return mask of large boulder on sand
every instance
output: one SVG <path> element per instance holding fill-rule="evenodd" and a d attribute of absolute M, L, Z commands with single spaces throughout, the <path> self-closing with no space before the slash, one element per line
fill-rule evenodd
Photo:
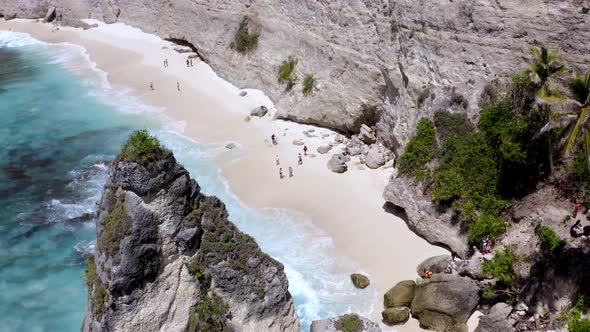
<path fill-rule="evenodd" d="M 364 158 L 365 163 L 369 168 L 374 169 L 378 168 L 384 165 L 391 159 L 390 151 L 389 151 L 384 147 L 380 145 L 373 144 L 367 152 Z"/>
<path fill-rule="evenodd" d="M 424 275 L 424 271 L 426 270 L 430 271 L 434 274 L 443 273 L 445 269 L 451 261 L 451 255 L 438 255 L 440 256 L 435 256 L 428 258 L 418 265 L 416 272 L 417 272 L 418 276 L 423 277 Z"/>
<path fill-rule="evenodd" d="M 369 278 L 364 275 L 356 273 L 355 273 L 351 275 L 351 279 L 354 286 L 358 288 L 363 289 L 369 286 L 370 283 Z"/>
<path fill-rule="evenodd" d="M 516 330 L 509 321 L 508 317 L 512 311 L 512 307 L 505 303 L 498 303 L 490 309 L 489 313 L 483 316 L 479 317 L 479 324 L 475 330 L 475 332 L 511 332 Z"/>
<path fill-rule="evenodd" d="M 416 284 L 413 280 L 405 280 L 398 283 L 388 291 L 384 295 L 384 307 L 387 308 L 406 306 L 410 306 L 411 303 L 414 297 L 414 293 Z"/>
<path fill-rule="evenodd" d="M 379 325 L 364 317 L 359 316 L 355 314 L 349 314 L 322 320 L 313 321 L 309 332 L 339 332 L 344 331 L 367 332 L 380 332 L 382 331 Z"/>
<path fill-rule="evenodd" d="M 347 171 L 347 167 L 346 162 L 349 160 L 342 154 L 334 154 L 327 163 L 327 167 L 332 171 L 338 173 L 343 173 Z"/>
<path fill-rule="evenodd" d="M 261 117 L 265 116 L 268 112 L 268 108 L 262 105 L 257 107 L 250 112 L 250 116 L 254 116 Z"/>
<path fill-rule="evenodd" d="M 387 308 L 382 311 L 382 317 L 384 322 L 390 325 L 394 325 L 401 324 L 405 323 L 410 317 L 410 309 L 407 307 L 397 307 L 393 308 Z"/>
<path fill-rule="evenodd" d="M 469 318 L 475 309 L 479 301 L 479 288 L 476 282 L 471 279 L 450 274 L 438 274 L 429 279 L 425 279 L 418 282 L 415 289 L 415 295 L 411 305 L 411 309 L 412 315 L 418 319 L 423 327 L 437 331 L 467 331 L 466 323 Z"/>

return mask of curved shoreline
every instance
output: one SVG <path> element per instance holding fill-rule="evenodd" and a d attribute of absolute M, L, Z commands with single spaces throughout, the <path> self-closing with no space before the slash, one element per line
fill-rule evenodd
<path fill-rule="evenodd" d="M 415 267 L 422 259 L 445 251 L 427 243 L 409 230 L 403 221 L 387 213 L 382 208 L 384 200 L 380 197 L 391 169 L 372 171 L 352 168 L 346 174 L 331 173 L 325 165 L 329 155 L 320 155 L 316 158 L 305 159 L 303 167 L 297 168 L 295 158 L 301 147 L 290 144 L 293 139 L 304 139 L 313 153 L 322 140 L 308 138 L 301 132 L 312 127 L 264 118 L 245 122 L 244 118 L 252 108 L 259 105 L 261 99 L 256 96 L 239 97 L 237 88 L 215 76 L 209 67 L 195 61 L 195 66 L 188 71 L 184 63 L 185 55 L 161 47 L 170 44 L 152 35 L 143 34 L 125 35 L 123 25 L 104 26 L 86 31 L 66 28 L 51 33 L 52 25 L 19 21 L 0 22 L 0 29 L 10 28 L 29 33 L 36 38 L 50 43 L 67 42 L 83 46 L 100 69 L 108 73 L 108 81 L 116 86 L 128 86 L 146 104 L 165 108 L 167 116 L 185 123 L 183 134 L 204 143 L 233 141 L 238 143 L 243 157 L 236 161 L 221 152 L 217 162 L 232 191 L 246 204 L 258 208 L 278 207 L 301 211 L 312 218 L 312 222 L 331 236 L 338 256 L 349 257 L 358 264 L 359 268 L 370 276 L 373 286 L 379 295 L 400 280 L 416 278 Z M 273 160 L 278 153 L 284 165 L 286 161 L 296 168 L 295 178 L 280 180 Z M 412 320 L 407 324 L 395 329 L 402 331 L 417 330 L 417 321 Z M 281 144 L 277 147 L 268 143 L 270 133 L 278 133 Z M 172 67 L 165 70 L 161 64 L 166 56 Z M 372 320 L 380 321 L 380 315 L 378 310 L 371 315 Z M 153 80 L 156 90 L 153 94 L 148 87 Z M 176 91 L 176 80 L 180 83 L 181 91 Z M 333 140 L 335 134 L 331 133 L 328 139 Z M 330 131 L 314 128 L 318 132 Z"/>

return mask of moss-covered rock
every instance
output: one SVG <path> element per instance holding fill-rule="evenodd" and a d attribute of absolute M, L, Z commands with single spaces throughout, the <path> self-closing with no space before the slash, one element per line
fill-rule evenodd
<path fill-rule="evenodd" d="M 410 306 L 411 303 L 414 297 L 414 293 L 416 284 L 413 280 L 404 280 L 406 281 L 401 281 L 384 294 L 384 307 L 387 308 Z"/>
<path fill-rule="evenodd" d="M 370 282 L 369 278 L 364 275 L 356 273 L 355 273 L 351 275 L 352 284 L 353 283 L 355 287 L 362 289 L 364 289 L 369 286 Z"/>
<path fill-rule="evenodd" d="M 205 295 L 201 301 L 193 308 L 189 318 L 188 328 L 188 332 L 212 331 L 219 332 L 227 332 L 234 331 L 229 322 L 231 315 L 229 307 L 217 294 L 213 293 L 210 295 Z"/>
<path fill-rule="evenodd" d="M 334 322 L 334 326 L 338 331 L 349 332 L 362 332 L 364 329 L 364 323 L 358 315 L 354 314 L 348 314 L 343 316 Z"/>
<path fill-rule="evenodd" d="M 407 307 L 395 307 L 393 308 L 387 308 L 382 311 L 382 317 L 384 322 L 391 325 L 403 324 L 409 319 L 410 315 L 410 309 Z"/>

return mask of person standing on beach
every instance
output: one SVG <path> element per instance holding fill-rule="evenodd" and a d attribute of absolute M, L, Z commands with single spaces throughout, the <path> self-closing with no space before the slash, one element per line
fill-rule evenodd
<path fill-rule="evenodd" d="M 272 134 L 271 137 L 272 144 L 275 145 L 277 144 L 276 138 L 275 134 Z"/>
<path fill-rule="evenodd" d="M 177 83 L 177 90 L 180 91 L 180 88 L 178 80 Z"/>
<path fill-rule="evenodd" d="M 307 157 L 307 153 L 308 149 L 306 145 L 304 145 L 303 149 L 305 157 L 306 155 Z"/>
<path fill-rule="evenodd" d="M 301 165 L 303 164 L 301 153 L 299 153 L 298 156 L 298 164 Z"/>
<path fill-rule="evenodd" d="M 280 165 L 280 163 L 278 155 L 276 155 L 276 165 Z"/>
<path fill-rule="evenodd" d="M 154 90 L 153 82 L 154 81 L 150 82 L 150 90 L 154 91 L 152 90 Z"/>
<path fill-rule="evenodd" d="M 189 60 L 187 57 L 186 63 L 187 67 L 190 67 Z"/>
<path fill-rule="evenodd" d="M 164 62 L 164 66 L 165 68 L 168 67 L 168 59 L 165 59 Z"/>
<path fill-rule="evenodd" d="M 190 58 L 190 66 L 193 67 L 193 60 L 194 59 Z"/>
<path fill-rule="evenodd" d="M 280 179 L 283 179 L 284 175 L 283 177 L 283 173 L 282 168 L 279 168 L 279 175 Z"/>
<path fill-rule="evenodd" d="M 288 168 L 289 173 L 289 177 L 293 177 L 293 169 L 290 165 Z"/>

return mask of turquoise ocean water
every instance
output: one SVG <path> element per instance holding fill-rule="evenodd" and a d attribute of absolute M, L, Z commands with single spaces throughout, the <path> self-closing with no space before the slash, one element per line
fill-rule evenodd
<path fill-rule="evenodd" d="M 370 303 L 375 303 L 375 294 L 370 291 L 359 292 L 351 286 L 347 274 L 335 272 L 335 264 L 354 264 L 332 258 L 332 240 L 300 213 L 280 209 L 254 210 L 244 205 L 229 189 L 214 162 L 215 154 L 224 152 L 225 142 L 205 145 L 182 136 L 180 124 L 170 121 L 159 111 L 142 104 L 122 89 L 111 89 L 106 81 L 85 76 L 71 64 L 73 59 L 84 59 L 82 48 L 66 44 L 50 45 L 39 42 L 24 34 L 0 30 L 0 331 L 79 331 L 83 319 L 86 296 L 83 274 L 84 259 L 94 249 L 95 235 L 94 220 L 75 219 L 94 211 L 108 175 L 108 165 L 129 133 L 136 128 L 148 128 L 173 150 L 177 158 L 191 173 L 206 193 L 218 196 L 226 203 L 231 219 L 242 230 L 252 235 L 263 249 L 284 264 L 304 331 L 308 331 L 311 320 L 353 311 L 366 314 L 371 310 Z M 239 149 L 231 152 L 236 159 L 240 157 Z M 83 65 L 86 72 L 92 65 L 88 62 Z"/>

